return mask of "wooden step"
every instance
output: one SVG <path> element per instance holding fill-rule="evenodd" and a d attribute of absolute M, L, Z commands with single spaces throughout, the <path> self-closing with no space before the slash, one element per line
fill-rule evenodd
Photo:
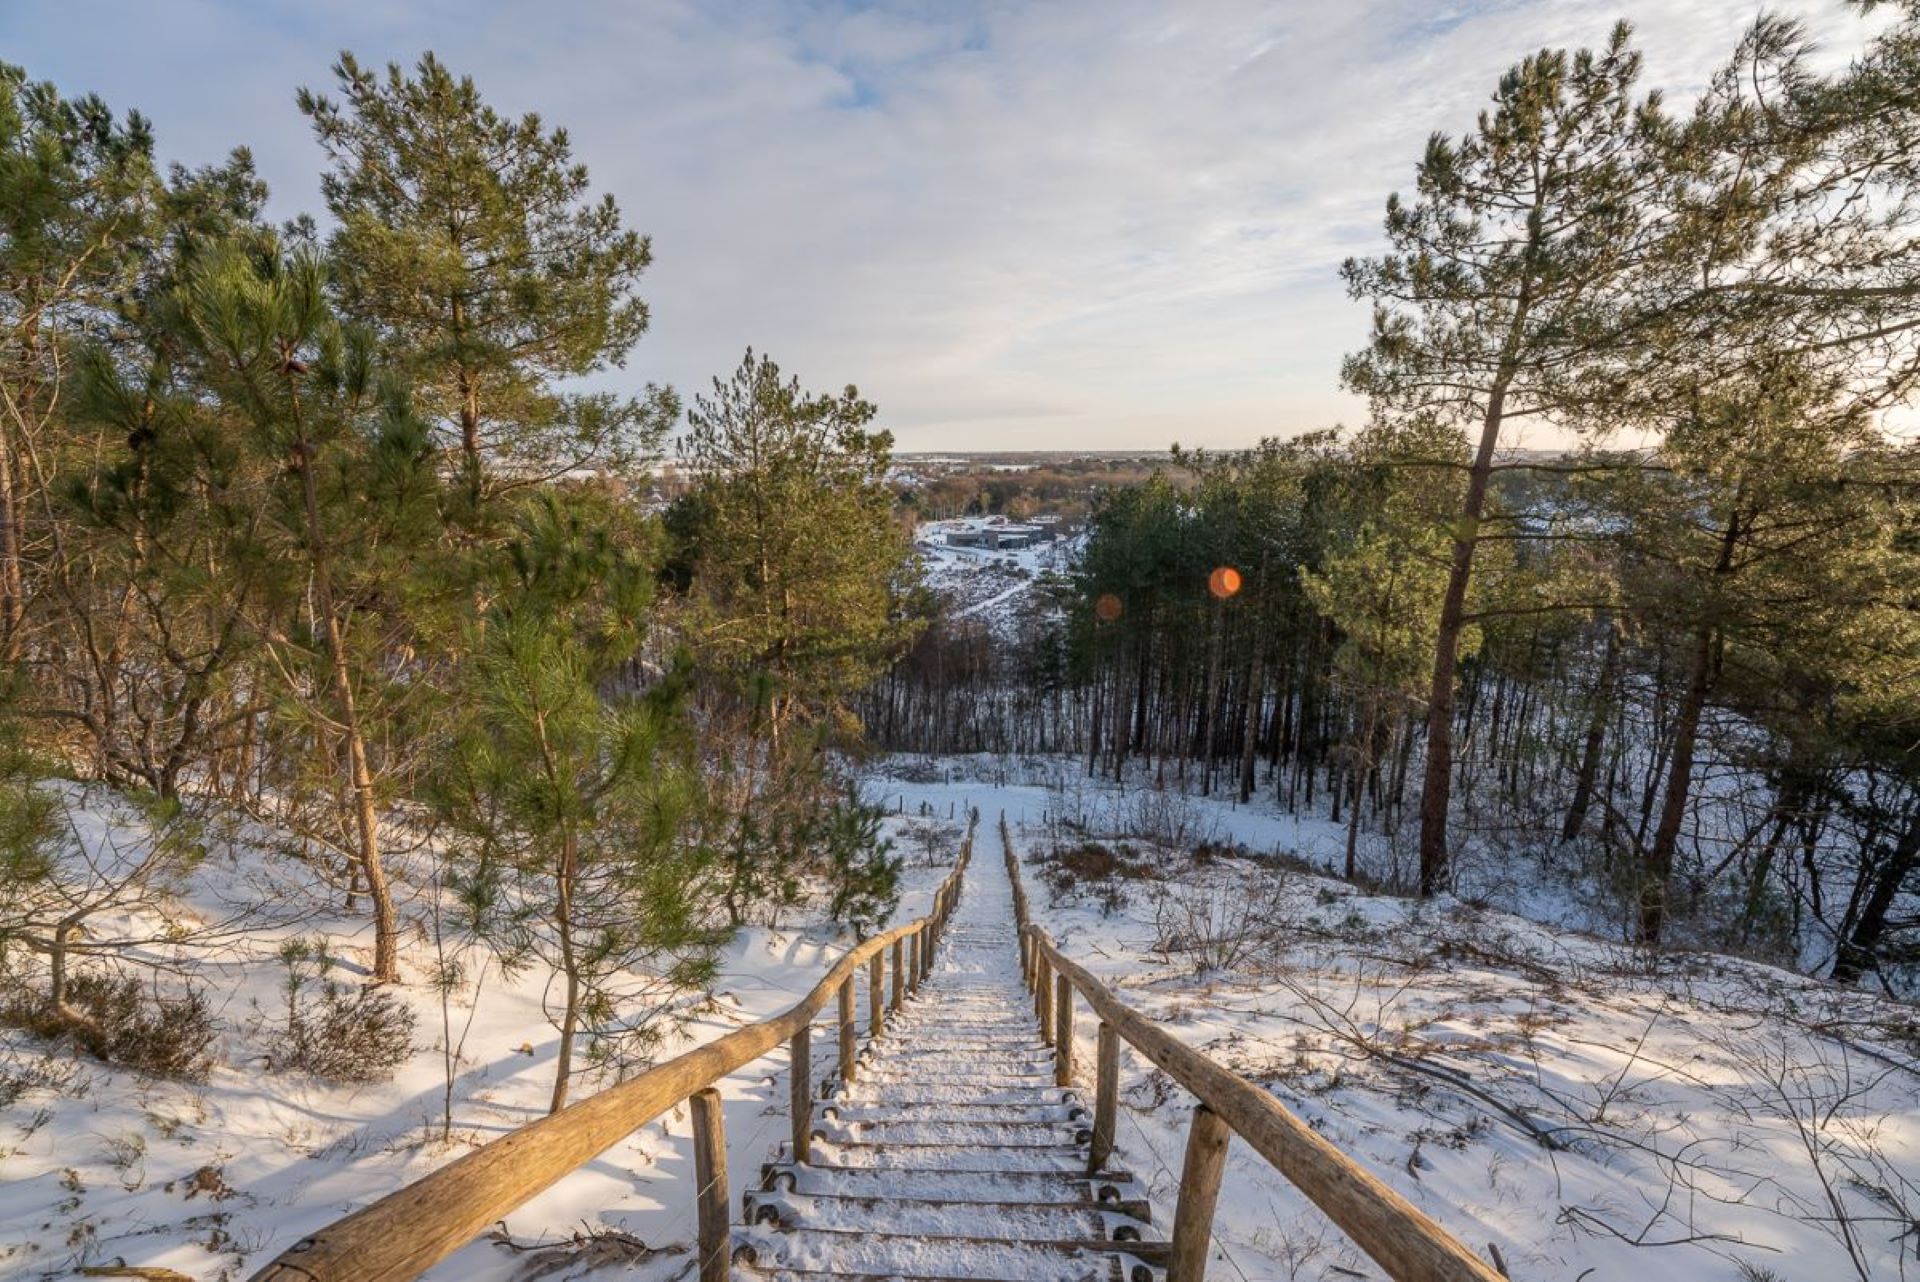
<path fill-rule="evenodd" d="M 990 1119 L 931 1121 L 906 1118 L 865 1120 L 829 1119 L 818 1119 L 813 1136 L 834 1143 L 893 1147 L 908 1146 L 917 1147 L 946 1146 L 1023 1148 L 1034 1147 L 1084 1146 L 1092 1138 L 1088 1124 L 1059 1121 L 1005 1121 Z"/>
<path fill-rule="evenodd" d="M 813 1271 L 842 1276 L 851 1273 L 906 1279 L 944 1276 L 927 1270 L 929 1256 L 949 1259 L 963 1253 L 968 1272 L 974 1276 L 1017 1278 L 1041 1282 L 1087 1282 L 1131 1275 L 1135 1265 L 1150 1271 L 1156 1260 L 1163 1265 L 1169 1249 L 1165 1243 L 1112 1243 L 1095 1240 L 1007 1241 L 963 1235 L 915 1235 L 803 1228 L 774 1231 L 744 1228 L 734 1231 L 734 1262 L 764 1269 Z"/>
<path fill-rule="evenodd" d="M 900 1194 L 905 1185 L 914 1185 L 911 1196 L 949 1202 L 989 1203 L 1001 1201 L 1070 1200 L 1111 1205 L 1145 1196 L 1132 1175 L 1124 1171 L 1103 1172 L 1095 1176 L 1044 1171 L 964 1171 L 924 1168 L 825 1167 L 774 1161 L 762 1167 L 762 1190 L 787 1191 L 808 1195 L 885 1196 Z"/>
<path fill-rule="evenodd" d="M 1025 1239 L 1084 1239 L 1122 1242 L 1144 1240 L 1150 1232 L 1149 1212 L 1143 1199 L 1109 1204 L 1080 1201 L 1019 1201 L 956 1203 L 923 1198 L 816 1196 L 748 1190 L 741 1199 L 746 1223 L 845 1230 L 865 1229 L 879 1223 L 893 1233 L 952 1233 L 957 1223 L 990 1212 L 997 1236 Z"/>

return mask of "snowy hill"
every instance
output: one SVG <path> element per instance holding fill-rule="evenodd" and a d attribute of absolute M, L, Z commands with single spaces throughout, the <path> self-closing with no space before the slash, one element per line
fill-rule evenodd
<path fill-rule="evenodd" d="M 1909 1007 L 1728 956 L 1644 952 L 1452 898 L 1426 903 L 1373 894 L 1319 872 L 1341 850 L 1341 829 L 1269 809 L 1087 782 L 1072 762 L 902 757 L 867 778 L 910 865 L 901 918 L 922 912 L 970 805 L 981 809 L 980 863 L 998 864 L 994 817 L 1005 813 L 1038 919 L 1068 954 L 1173 1033 L 1253 1079 L 1478 1252 L 1491 1244 L 1517 1278 L 1740 1280 L 1905 1277 L 1920 1198 L 1920 1017 Z M 0 1161 L 0 1278 L 64 1278 L 120 1263 L 210 1279 L 242 1277 L 300 1236 L 544 1112 L 554 1045 L 539 975 L 502 976 L 472 953 L 445 1006 L 417 960 L 397 992 L 415 1013 L 414 1049 L 390 1082 L 348 1086 L 275 1067 L 287 939 L 323 939 L 345 978 L 364 968 L 369 946 L 358 917 L 299 915 L 171 957 L 176 977 L 207 989 L 224 1030 L 215 1066 L 203 1084 L 147 1079 L 6 1031 L 0 1038 L 7 1111 Z M 435 1278 L 681 1277 L 693 1233 L 692 1156 L 687 1121 L 677 1109 L 590 1163 L 434 1271 Z M 1272 1168 L 1234 1145 L 1217 1223 L 1215 1267 L 1223 1277 L 1338 1279 L 1378 1275 Z M 695 1045 L 791 1005 L 843 951 L 845 939 L 807 922 L 743 931 L 722 957 L 721 978 L 659 1052 Z M 1148 1062 L 1124 1055 L 1119 1154 L 1146 1186 L 1158 1225 L 1169 1221 L 1190 1101 Z M 199 918 L 289 900 L 300 871 L 264 832 L 229 832 L 167 911 Z M 776 1055 L 723 1082 L 730 1163 L 745 1183 L 786 1131 L 784 1068 Z M 402 905 L 422 941 L 411 957 L 433 957 L 431 883 L 413 868 Z M 92 833 L 126 828 L 126 816 L 96 798 L 81 812 Z M 1081 1021 L 1079 1063 L 1092 1063 L 1092 1021 Z M 452 1136 L 441 1137 L 452 1045 Z"/>
<path fill-rule="evenodd" d="M 0 1279 L 72 1278 L 83 1268 L 126 1264 L 209 1279 L 242 1278 L 303 1235 L 544 1113 L 554 1069 L 555 1032 L 546 1012 L 548 976 L 538 967 L 505 976 L 478 948 L 446 947 L 463 974 L 443 1002 L 433 981 L 435 901 L 427 868 L 398 866 L 402 912 L 414 929 L 397 997 L 414 1013 L 413 1049 L 389 1080 L 358 1084 L 327 1081 L 274 1064 L 285 1042 L 285 943 L 323 946 L 348 985 L 367 972 L 373 941 L 363 916 L 281 909 L 333 897 L 270 831 L 238 824 L 220 835 L 176 896 L 98 926 L 108 937 L 165 936 L 164 922 L 245 922 L 193 946 L 146 945 L 139 960 L 163 964 L 166 985 L 206 991 L 220 1034 L 212 1068 L 201 1083 L 144 1077 L 0 1026 Z M 692 1155 L 684 1113 L 677 1111 L 644 1128 L 507 1219 L 502 1245 L 482 1240 L 453 1257 L 435 1275 L 455 1279 L 512 1278 L 543 1260 L 552 1268 L 659 1262 L 669 1275 L 684 1265 L 678 1246 L 690 1237 Z M 851 937 L 804 915 L 781 928 L 745 927 L 724 951 L 712 991 L 691 997 L 655 1056 L 667 1056 L 788 1008 L 844 953 Z M 771 1087 L 778 1065 L 766 1061 L 727 1085 L 734 1160 L 750 1170 L 785 1126 Z M 950 863 L 960 829 L 943 821 L 891 819 L 906 864 L 900 920 L 920 915 Z M 139 840 L 137 820 L 106 791 L 73 789 L 73 814 L 90 847 Z M 451 1135 L 442 1135 L 450 1100 Z"/>
<path fill-rule="evenodd" d="M 1064 951 L 1171 1032 L 1257 1082 L 1475 1250 L 1492 1243 L 1516 1278 L 1743 1280 L 1909 1277 L 1920 1201 L 1920 1014 L 1909 1007 L 1732 957 L 1640 951 L 1448 898 L 1428 903 L 1371 894 L 1317 871 L 1341 849 L 1337 825 L 1142 788 L 1124 792 L 1055 774 L 1026 772 L 997 760 L 933 759 L 871 785 L 903 806 L 979 805 L 986 853 L 993 815 L 1006 813 L 1038 919 Z M 1216 1225 L 1215 1267 L 1228 1277 L 1322 1279 L 1379 1276 L 1372 1266 L 1260 1157 L 1234 1146 Z M 1192 1100 L 1137 1055 L 1124 1055 L 1120 1145 L 1161 1208 L 1171 1208 Z M 1089 1062 L 1093 1029 L 1080 1027 L 1080 1062 Z"/>

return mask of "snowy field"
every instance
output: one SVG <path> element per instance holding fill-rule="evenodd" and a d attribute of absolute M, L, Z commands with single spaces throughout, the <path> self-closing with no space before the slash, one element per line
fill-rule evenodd
<path fill-rule="evenodd" d="M 949 532 L 980 530 L 1005 521 L 1000 518 L 962 518 L 922 524 L 915 533 L 915 550 L 921 559 L 924 583 L 947 602 L 949 619 L 978 619 L 999 635 L 1011 635 L 1020 603 L 1042 573 L 1065 573 L 1072 568 L 1084 546 L 1085 534 L 1000 551 L 987 547 L 950 546 L 946 541 Z"/>
<path fill-rule="evenodd" d="M 1010 782 L 1048 773 L 999 761 L 902 763 L 872 786 L 898 809 L 981 807 L 981 856 L 994 853 L 993 819 L 1005 812 L 1039 919 L 1068 954 L 1186 1041 L 1273 1090 L 1282 1101 L 1485 1257 L 1495 1247 L 1515 1278 L 1788 1282 L 1920 1277 L 1920 1011 L 1769 967 L 1716 955 L 1650 954 L 1450 898 L 1428 904 L 1368 894 L 1318 872 L 1342 850 L 1343 831 L 1328 823 L 1154 791 Z M 1286 1181 L 1242 1145 L 1234 1147 L 1220 1210 L 1213 1277 L 1331 1279 L 1380 1276 Z M 1171 1212 L 1192 1100 L 1138 1055 L 1127 1055 L 1120 1140 L 1126 1165 L 1152 1183 L 1158 1222 Z M 1079 1063 L 1091 1063 L 1094 1029 L 1082 1012 Z"/>
<path fill-rule="evenodd" d="M 268 1067 L 285 972 L 275 955 L 287 938 L 324 939 L 345 981 L 366 973 L 372 938 L 362 918 L 311 916 L 275 922 L 271 904 L 326 901 L 299 864 L 270 855 L 271 835 L 242 828 L 220 843 L 170 910 L 177 919 L 220 922 L 245 906 L 255 923 L 208 948 L 169 957 L 179 971 L 209 991 L 224 1037 L 209 1080 L 196 1084 L 145 1079 L 84 1058 L 52 1057 L 16 1031 L 0 1031 L 0 1279 L 71 1279 L 84 1267 L 140 1266 L 209 1279 L 243 1278 L 301 1236 L 545 1112 L 554 1069 L 555 1032 L 541 1008 L 546 978 L 538 968 L 505 978 L 474 948 L 463 959 L 474 979 L 453 993 L 445 1021 L 431 977 L 430 898 L 422 884 L 402 877 L 396 894 L 417 935 L 403 950 L 404 998 L 416 1009 L 415 1051 L 389 1083 L 344 1087 Z M 501 1241 L 479 1241 L 447 1261 L 432 1276 L 449 1279 L 587 1276 L 678 1276 L 692 1231 L 692 1153 L 684 1113 L 655 1121 L 508 1218 Z M 688 1025 L 658 1052 L 662 1058 L 788 1008 L 812 987 L 852 941 L 830 928 L 804 919 L 786 929 L 745 928 L 725 951 L 711 997 L 688 1005 Z M 732 1168 L 753 1173 L 785 1130 L 784 1055 L 773 1055 L 723 1085 Z M 905 841 L 901 921 L 922 914 L 951 861 L 950 847 L 935 866 Z M 127 832 L 128 820 L 100 801 L 77 813 L 89 841 Z M 457 1054 L 451 1143 L 441 1140 L 448 1030 Z M 153 922 L 100 921 L 101 933 L 134 935 Z"/>
<path fill-rule="evenodd" d="M 901 919 L 922 912 L 972 806 L 982 812 L 978 857 L 998 861 L 997 817 L 1006 814 L 1037 914 L 1065 950 L 1178 1035 L 1256 1080 L 1483 1255 L 1496 1247 L 1515 1278 L 1809 1282 L 1920 1277 L 1920 1020 L 1913 1009 L 1729 957 L 1639 951 L 1458 899 L 1426 903 L 1365 894 L 1316 870 L 1338 858 L 1344 833 L 1329 823 L 1153 790 L 1088 784 L 1070 763 L 957 758 L 884 762 L 867 780 L 910 867 Z M 432 899 L 419 878 L 402 881 L 402 907 L 419 932 L 402 992 L 417 1012 L 416 1051 L 389 1084 L 340 1087 L 269 1067 L 284 938 L 324 936 L 348 979 L 364 967 L 370 942 L 356 917 L 259 924 L 178 963 L 212 993 L 225 1032 L 217 1067 L 204 1085 L 149 1081 L 87 1060 L 46 1056 L 19 1033 L 0 1034 L 0 1079 L 13 1082 L 0 1129 L 0 1278 L 65 1278 L 120 1264 L 175 1270 L 191 1278 L 242 1278 L 303 1234 L 543 1112 L 554 1062 L 540 975 L 481 972 L 443 1010 L 425 972 Z M 688 1122 L 677 1112 L 646 1126 L 434 1271 L 446 1279 L 686 1276 L 694 1221 Z M 1348 1279 L 1380 1276 L 1276 1172 L 1236 1145 L 1218 1220 L 1216 1279 Z M 790 1006 L 847 944 L 816 922 L 745 930 L 724 954 L 721 978 L 664 1054 Z M 1120 1161 L 1151 1185 L 1157 1224 L 1168 1225 L 1191 1100 L 1137 1056 L 1125 1057 Z M 243 903 L 297 902 L 299 866 L 272 856 L 270 835 L 236 829 L 198 870 L 176 912 L 213 921 Z M 784 1058 L 776 1053 L 722 1084 L 736 1194 L 786 1131 Z M 439 1139 L 448 1035 L 458 1050 L 452 1143 Z M 1082 1015 L 1079 1063 L 1092 1064 L 1093 1021 Z M 109 827 L 104 802 L 82 814 L 96 837 Z"/>

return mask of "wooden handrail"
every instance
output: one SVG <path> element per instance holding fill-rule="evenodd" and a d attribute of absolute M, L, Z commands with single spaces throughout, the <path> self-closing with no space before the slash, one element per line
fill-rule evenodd
<path fill-rule="evenodd" d="M 781 1014 L 737 1030 L 503 1136 L 297 1242 L 252 1276 L 251 1282 L 405 1282 L 473 1240 L 480 1232 L 662 1113 L 808 1029 L 814 1018 L 865 966 L 905 940 L 936 936 L 953 907 L 971 852 L 971 832 L 953 868 L 936 891 L 930 913 L 865 941 L 843 956 L 804 999 Z M 712 1214 L 709 1204 L 702 1211 L 702 1258 L 708 1256 Z"/>
<path fill-rule="evenodd" d="M 1043 1029 L 1049 1023 L 1070 1036 L 1071 1015 L 1059 1012 L 1060 1000 L 1076 990 L 1102 1021 L 1101 1035 L 1117 1034 L 1199 1099 L 1195 1125 L 1224 1123 L 1286 1177 L 1396 1282 L 1503 1282 L 1502 1276 L 1426 1215 L 1285 1108 L 1269 1092 L 1189 1046 L 1119 1000 L 1100 981 L 1065 956 L 1029 915 L 1019 867 L 1003 814 L 1001 831 L 1022 945 L 1023 971 L 1041 1006 Z M 1211 1188 L 1181 1188 L 1189 1235 L 1197 1229 L 1204 1240 L 1218 1186 L 1219 1162 L 1211 1161 Z M 1116 1093 L 1118 1084 L 1103 1063 L 1098 1089 Z M 1097 1116 L 1112 1111 L 1112 1100 L 1096 1099 Z M 1207 1170 L 1208 1162 L 1196 1163 L 1194 1147 L 1190 1146 L 1189 1169 Z M 1197 1273 L 1176 1269 L 1185 1276 L 1168 1282 L 1197 1282 Z M 1069 1065 L 1071 1050 L 1056 1050 Z M 1056 979 L 1058 992 L 1048 992 L 1049 979 Z"/>

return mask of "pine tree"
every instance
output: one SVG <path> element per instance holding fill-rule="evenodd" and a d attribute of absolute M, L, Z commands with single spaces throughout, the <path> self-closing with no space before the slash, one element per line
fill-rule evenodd
<path fill-rule="evenodd" d="M 1514 422 L 1568 414 L 1582 403 L 1584 369 L 1605 362 L 1619 342 L 1619 290 L 1650 241 L 1648 209 L 1663 177 L 1647 142 L 1665 130 L 1655 100 L 1635 99 L 1640 60 L 1622 23 L 1601 52 L 1542 51 L 1507 72 L 1474 131 L 1456 142 L 1435 134 L 1418 169 L 1416 202 L 1389 199 L 1386 228 L 1392 251 L 1378 259 L 1349 261 L 1342 270 L 1352 295 L 1375 302 L 1372 343 L 1346 361 L 1344 380 L 1384 415 L 1430 413 L 1477 427 L 1477 439 L 1453 533 L 1449 577 L 1437 625 L 1429 693 L 1420 843 L 1420 893 L 1431 896 L 1448 885 L 1455 687 L 1468 591 L 1497 452 Z"/>
<path fill-rule="evenodd" d="M 1389 718 L 1418 705 L 1423 658 L 1427 656 L 1446 583 L 1446 520 L 1459 501 L 1449 468 L 1395 466 L 1405 458 L 1431 464 L 1465 453 L 1458 433 L 1430 423 L 1374 424 L 1352 445 L 1352 491 L 1346 503 L 1358 518 L 1357 527 L 1338 535 L 1318 568 L 1301 576 L 1307 599 L 1337 630 L 1340 640 L 1333 656 L 1333 677 L 1355 707 L 1346 750 L 1349 812 L 1345 856 L 1347 877 L 1355 877 L 1363 787 L 1379 765 Z M 1471 626 L 1459 646 L 1463 656 L 1473 653 L 1478 641 Z"/>
<path fill-rule="evenodd" d="M 707 855 L 691 837 L 702 797 L 680 708 L 681 680 L 667 680 L 640 697 L 621 694 L 611 681 L 638 648 L 653 584 L 650 551 L 605 502 L 549 493 L 527 511 L 511 549 L 513 572 L 495 599 L 474 647 L 469 711 L 439 790 L 444 818 L 473 848 L 463 884 L 497 886 L 506 899 L 493 911 L 493 932 L 509 966 L 529 956 L 551 970 L 560 987 L 558 1006 L 549 1012 L 560 1038 L 550 1110 L 565 1106 L 575 1068 L 576 1042 L 584 1034 L 603 1058 L 636 1039 L 643 1050 L 659 1039 L 654 1019 L 686 988 L 710 978 L 716 934 L 704 925 L 701 909 Z"/>
<path fill-rule="evenodd" d="M 915 626 L 901 614 L 912 557 L 906 536 L 892 517 L 892 496 L 884 482 L 891 458 L 891 434 L 868 429 L 876 410 L 850 386 L 839 396 L 807 394 L 770 359 L 749 352 L 732 378 L 696 400 L 681 451 L 704 479 L 669 519 L 678 533 L 698 609 L 694 623 L 703 657 L 732 681 L 736 695 L 753 704 L 775 746 L 797 720 L 831 724 L 845 720 L 850 697 L 879 675 L 911 638 Z"/>
<path fill-rule="evenodd" d="M 0 62 L 0 661 L 11 665 L 22 653 L 28 606 L 53 555 L 42 507 L 55 487 L 57 414 L 64 376 L 83 332 L 103 330 L 116 295 L 131 288 L 159 195 L 149 122 L 134 112 L 120 122 L 98 97 L 64 100 L 51 84 L 29 82 L 23 69 Z"/>
<path fill-rule="evenodd" d="M 263 524 L 250 553 L 274 571 L 251 576 L 267 596 L 249 616 L 293 721 L 321 764 L 328 824 L 307 832 L 342 849 L 369 892 L 375 929 L 374 980 L 398 981 L 398 919 L 383 857 L 381 815 L 385 800 L 373 746 L 386 695 L 407 691 L 407 683 L 391 681 L 388 660 L 406 645 L 406 621 L 386 611 L 427 535 L 434 494 L 420 475 L 427 439 L 402 386 L 381 374 L 370 334 L 336 321 L 326 299 L 324 267 L 310 254 L 283 255 L 272 247 L 228 240 L 194 257 L 173 300 L 178 340 L 191 356 L 198 385 L 222 407 L 230 451 L 259 481 Z"/>
<path fill-rule="evenodd" d="M 561 391 L 560 384 L 622 363 L 648 325 L 648 310 L 634 291 L 652 256 L 647 238 L 625 227 L 612 197 L 591 198 L 587 169 L 573 160 L 568 135 L 531 114 L 511 120 L 485 104 L 470 77 L 456 77 L 429 52 L 410 76 L 394 63 L 380 76 L 344 52 L 334 69 L 340 100 L 302 88 L 297 97 L 331 163 L 321 190 L 338 225 L 329 242 L 342 313 L 375 327 L 434 424 L 442 430 L 466 506 L 457 519 L 483 525 L 491 498 L 596 466 L 620 468 L 651 449 L 678 412 L 670 394 L 652 387 L 640 399 Z"/>

